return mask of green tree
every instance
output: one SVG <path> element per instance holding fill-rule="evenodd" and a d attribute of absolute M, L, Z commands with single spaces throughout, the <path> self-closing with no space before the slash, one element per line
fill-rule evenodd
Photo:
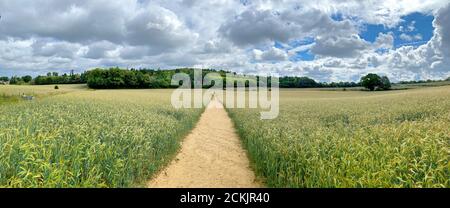
<path fill-rule="evenodd" d="M 30 75 L 25 75 L 27 76 L 23 76 L 21 79 L 26 83 L 28 83 L 32 81 L 32 77 Z"/>
<path fill-rule="evenodd" d="M 384 89 L 382 90 L 387 90 L 391 89 L 392 86 L 390 81 L 388 77 L 386 76 L 382 76 L 381 79 L 381 84 L 380 88 Z"/>
<path fill-rule="evenodd" d="M 0 81 L 7 82 L 9 81 L 9 77 L 0 77 Z"/>
<path fill-rule="evenodd" d="M 370 73 L 361 78 L 361 85 L 366 88 L 370 90 L 371 91 L 375 90 L 376 88 L 381 86 L 382 84 L 382 78 L 376 74 Z"/>
<path fill-rule="evenodd" d="M 14 76 L 10 79 L 10 84 L 14 85 L 18 85 L 23 84 L 23 81 L 20 77 Z"/>

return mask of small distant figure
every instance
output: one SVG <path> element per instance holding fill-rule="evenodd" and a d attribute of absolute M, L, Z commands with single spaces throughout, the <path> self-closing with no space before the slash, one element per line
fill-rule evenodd
<path fill-rule="evenodd" d="M 57 90 L 59 89 L 59 86 L 57 85 L 55 85 L 54 89 Z"/>
<path fill-rule="evenodd" d="M 25 95 L 24 92 L 21 97 L 22 97 L 22 99 L 31 101 L 32 100 L 34 99 L 34 96 Z"/>

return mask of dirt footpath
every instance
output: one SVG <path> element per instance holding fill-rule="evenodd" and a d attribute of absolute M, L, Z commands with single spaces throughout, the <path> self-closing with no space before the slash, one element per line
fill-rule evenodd
<path fill-rule="evenodd" d="M 254 174 L 249 166 L 249 161 L 241 145 L 232 123 L 221 103 L 216 100 L 212 100 L 200 119 L 196 126 L 188 136 L 183 141 L 180 151 L 176 157 L 166 169 L 162 171 L 153 179 L 148 183 L 148 187 L 171 188 L 205 188 L 224 187 L 228 188 L 247 187 L 260 187 L 261 185 L 256 182 Z"/>

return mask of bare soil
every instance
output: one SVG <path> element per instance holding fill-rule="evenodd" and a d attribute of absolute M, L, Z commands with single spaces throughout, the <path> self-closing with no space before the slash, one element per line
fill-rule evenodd
<path fill-rule="evenodd" d="M 260 183 L 257 182 L 254 174 L 250 167 L 250 164 L 245 151 L 242 147 L 238 136 L 235 131 L 233 124 L 222 105 L 218 100 L 214 99 L 209 104 L 196 126 L 188 136 L 183 141 L 180 152 L 172 162 L 154 178 L 148 182 L 148 187 L 157 188 L 244 188 L 261 187 Z"/>

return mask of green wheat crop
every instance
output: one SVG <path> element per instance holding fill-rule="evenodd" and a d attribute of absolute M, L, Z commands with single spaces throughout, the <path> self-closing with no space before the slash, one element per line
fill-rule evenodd
<path fill-rule="evenodd" d="M 276 120 L 259 120 L 259 109 L 228 109 L 259 176 L 271 187 L 450 187 L 449 147 L 450 143 L 450 86 L 433 88 L 384 92 L 333 92 L 309 90 L 281 90 L 280 115 Z"/>
<path fill-rule="evenodd" d="M 33 101 L 22 101 L 11 104 L 0 105 L 0 187 L 122 187 L 139 186 L 171 159 L 178 148 L 180 139 L 191 129 L 200 115 L 202 109 L 188 109 L 176 110 L 171 106 L 170 101 L 171 90 L 105 90 L 97 91 L 81 90 L 75 87 L 70 89 L 67 93 L 39 98 Z M 47 86 L 44 91 L 41 87 L 27 89 L 38 94 L 46 94 L 51 93 L 52 86 Z M 24 89 L 11 87 L 7 88 L 1 88 L 5 93 L 16 94 L 21 93 Z M 67 86 L 61 86 L 63 91 Z"/>

